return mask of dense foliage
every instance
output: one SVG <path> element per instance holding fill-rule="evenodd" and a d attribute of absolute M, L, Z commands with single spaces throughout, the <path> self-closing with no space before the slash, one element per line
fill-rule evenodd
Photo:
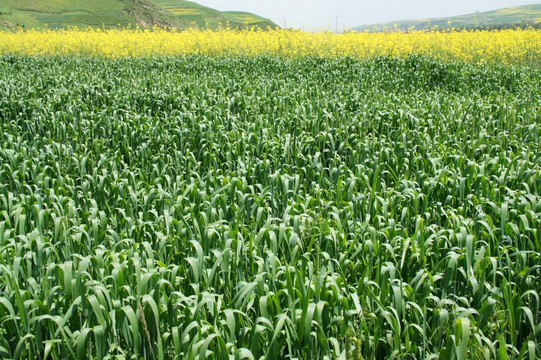
<path fill-rule="evenodd" d="M 245 358 L 403 358 L 539 358 L 541 354 L 541 147 L 541 77 L 538 70 L 440 61 L 412 56 L 403 59 L 383 58 L 362 61 L 349 58 L 201 57 L 150 59 L 35 58 L 3 56 L 0 63 L 0 358 L 104 359 Z"/>

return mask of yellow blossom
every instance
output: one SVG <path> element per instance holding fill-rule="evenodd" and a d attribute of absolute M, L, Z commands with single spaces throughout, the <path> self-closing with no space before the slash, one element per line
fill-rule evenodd
<path fill-rule="evenodd" d="M 279 29 L 264 31 L 255 29 L 239 30 L 224 29 L 216 31 L 191 29 L 179 32 L 160 29 L 128 29 L 118 30 L 82 29 L 73 28 L 68 30 L 48 31 L 38 31 L 0 32 L 0 54 L 11 54 L 37 56 L 66 55 L 108 57 L 130 57 L 171 56 L 200 54 L 212 56 L 237 55 L 270 55 L 287 57 L 310 56 L 333 57 L 349 56 L 359 58 L 367 58 L 377 56 L 392 56 L 401 57 L 414 54 L 436 57 L 449 60 L 460 60 L 476 62 L 496 62 L 506 64 L 539 64 L 541 52 L 541 31 L 532 29 L 516 29 L 496 31 L 419 31 L 376 33 L 369 32 L 336 34 L 331 32 L 312 33 L 295 30 L 283 30 Z"/>

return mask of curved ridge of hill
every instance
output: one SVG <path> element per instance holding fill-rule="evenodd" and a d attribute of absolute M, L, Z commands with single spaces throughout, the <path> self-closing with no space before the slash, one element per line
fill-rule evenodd
<path fill-rule="evenodd" d="M 34 28 L 39 29 L 47 28 L 52 29 L 58 29 L 70 27 L 96 27 L 108 29 L 115 28 L 122 28 L 131 26 L 150 27 L 156 26 L 164 28 L 186 29 L 194 27 L 215 29 L 229 25 L 232 28 L 259 27 L 263 29 L 269 27 L 274 28 L 278 26 L 270 20 L 251 13 L 243 12 L 223 12 L 188 1 L 182 0 L 40 0 L 0 0 L 0 30 L 5 30 L 21 28 L 26 29 Z"/>
<path fill-rule="evenodd" d="M 385 28 L 390 30 L 395 29 L 395 24 L 399 30 L 406 30 L 413 27 L 417 30 L 422 30 L 427 28 L 431 28 L 436 25 L 440 28 L 448 28 L 450 23 L 450 27 L 471 28 L 485 26 L 496 26 L 529 25 L 537 24 L 541 22 L 541 4 L 528 5 L 511 7 L 484 12 L 479 12 L 458 16 L 411 20 L 404 20 L 365 25 L 352 29 L 356 31 L 372 30 L 381 31 Z"/>

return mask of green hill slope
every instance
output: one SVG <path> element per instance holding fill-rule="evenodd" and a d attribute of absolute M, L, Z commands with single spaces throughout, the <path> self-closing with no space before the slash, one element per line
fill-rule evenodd
<path fill-rule="evenodd" d="M 458 16 L 424 19 L 395 21 L 384 23 L 365 25 L 352 29 L 358 31 L 363 31 L 367 29 L 374 30 L 383 30 L 384 28 L 393 29 L 396 24 L 399 29 L 404 30 L 413 27 L 418 30 L 427 28 L 431 28 L 436 25 L 440 28 L 445 28 L 449 27 L 449 22 L 451 27 L 472 27 L 485 26 L 508 25 L 514 25 L 535 24 L 541 22 L 541 3 L 534 5 L 529 5 L 505 8 L 486 12 L 480 12 Z"/>
<path fill-rule="evenodd" d="M 191 1 L 179 0 L 151 0 L 156 4 L 173 14 L 183 19 L 187 19 L 201 27 L 207 27 L 215 28 L 221 25 L 226 26 L 228 22 L 231 27 L 235 27 L 258 26 L 262 28 L 273 27 L 278 26 L 268 19 L 256 15 L 251 13 L 243 12 L 221 12 L 217 10 L 200 5 Z"/>
<path fill-rule="evenodd" d="M 208 27 L 214 29 L 229 24 L 232 28 L 258 26 L 262 28 L 278 26 L 269 20 L 250 13 L 236 12 L 221 12 L 192 2 L 180 0 L 0 0 L 0 30 L 23 28 L 48 28 L 53 29 L 77 26 L 82 27 L 89 27 L 119 28 L 131 26 L 151 27 L 155 26 L 182 29 L 193 27 Z"/>

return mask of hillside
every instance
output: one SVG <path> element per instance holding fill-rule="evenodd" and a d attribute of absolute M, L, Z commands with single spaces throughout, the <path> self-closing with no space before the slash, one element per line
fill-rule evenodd
<path fill-rule="evenodd" d="M 445 17 L 425 19 L 395 21 L 383 23 L 365 25 L 352 29 L 357 31 L 372 30 L 381 31 L 385 28 L 392 29 L 396 26 L 401 30 L 405 30 L 413 27 L 418 30 L 434 27 L 436 25 L 440 28 L 452 27 L 468 27 L 491 26 L 503 25 L 532 24 L 541 22 L 541 4 L 535 5 L 529 5 L 513 7 L 484 12 L 480 12 L 452 17 Z"/>
<path fill-rule="evenodd" d="M 190 1 L 178 0 L 151 0 L 156 4 L 170 13 L 174 14 L 178 18 L 190 20 L 190 23 L 195 22 L 200 27 L 208 26 L 212 28 L 217 28 L 220 24 L 225 25 L 229 23 L 231 27 L 253 26 L 258 26 L 262 28 L 273 27 L 278 27 L 270 20 L 248 12 L 222 12 Z"/>
<path fill-rule="evenodd" d="M 131 26 L 150 27 L 155 26 L 182 29 L 193 27 L 207 27 L 214 29 L 229 24 L 231 28 L 258 26 L 264 28 L 278 26 L 271 21 L 254 14 L 242 12 L 223 12 L 191 2 L 182 0 L 56 0 L 52 1 L 42 0 L 0 0 L 0 30 L 23 28 L 43 28 L 56 29 L 76 26 L 81 27 L 88 27 L 119 28 Z"/>

